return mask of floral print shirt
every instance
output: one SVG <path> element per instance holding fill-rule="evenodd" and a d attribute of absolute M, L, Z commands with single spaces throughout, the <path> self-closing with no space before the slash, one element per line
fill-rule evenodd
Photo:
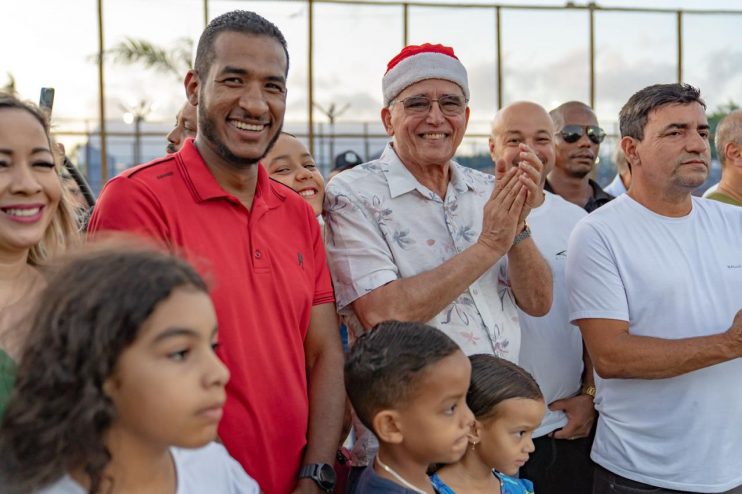
<path fill-rule="evenodd" d="M 494 177 L 462 166 L 454 162 L 450 163 L 450 182 L 444 199 L 418 182 L 400 160 L 391 145 L 387 145 L 380 158 L 339 174 L 327 185 L 325 203 L 326 245 L 339 311 L 354 321 L 350 304 L 359 297 L 389 282 L 432 270 L 475 243 L 481 231 L 483 209 L 494 188 Z M 507 259 L 505 256 L 463 292 L 429 323 L 455 340 L 467 355 L 482 353 L 493 354 L 517 362 L 520 346 L 520 331 L 517 314 L 507 275 Z M 357 335 L 361 324 L 356 321 L 351 325 Z"/>

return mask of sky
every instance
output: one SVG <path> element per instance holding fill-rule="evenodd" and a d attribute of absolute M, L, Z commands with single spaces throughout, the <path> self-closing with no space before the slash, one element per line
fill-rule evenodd
<path fill-rule="evenodd" d="M 54 123 L 62 142 L 80 140 L 71 133 L 94 129 L 98 116 L 98 69 L 92 59 L 98 50 L 97 7 L 96 0 L 7 0 L 3 8 L 5 21 L 0 33 L 0 86 L 11 72 L 22 97 L 37 100 L 40 86 L 56 87 Z M 349 106 L 337 119 L 339 129 L 360 130 L 363 121 L 374 131 L 380 131 L 381 81 L 387 62 L 402 48 L 402 8 L 398 5 L 371 6 L 315 3 L 314 76 L 315 103 L 324 108 Z M 554 10 L 544 11 L 504 9 L 502 13 L 503 93 L 505 103 L 528 98 L 550 108 L 570 99 L 589 101 L 588 14 L 583 10 Z M 676 81 L 676 21 L 675 14 L 600 12 L 596 13 L 596 114 L 608 133 L 615 131 L 618 110 L 632 93 L 651 83 Z M 730 100 L 742 104 L 742 43 L 738 42 L 742 19 L 742 0 L 609 0 L 597 2 L 604 7 L 652 7 L 672 9 L 726 9 L 740 11 L 739 15 L 685 14 L 684 19 L 684 80 L 700 87 L 711 111 Z M 487 133 L 488 124 L 497 109 L 497 94 L 494 8 L 410 7 L 409 43 L 435 42 L 452 45 L 469 72 L 472 111 L 469 134 Z M 197 39 L 204 25 L 203 0 L 104 0 L 104 39 L 107 48 L 128 37 L 141 38 L 165 46 L 174 46 L 182 38 Z M 210 0 L 210 18 L 236 8 L 254 10 L 277 24 L 287 38 L 291 60 L 288 86 L 286 125 L 302 126 L 307 121 L 307 3 L 300 1 L 242 1 Z M 182 79 L 134 66 L 107 64 L 105 73 L 107 118 L 120 122 L 127 109 L 143 99 L 153 105 L 147 121 L 170 124 L 184 99 Z M 559 6 L 565 3 L 547 0 L 529 0 L 528 5 Z M 315 122 L 328 122 L 320 108 L 314 109 Z M 482 148 L 480 138 L 471 150 Z M 500 5 L 523 4 L 504 0 Z"/>

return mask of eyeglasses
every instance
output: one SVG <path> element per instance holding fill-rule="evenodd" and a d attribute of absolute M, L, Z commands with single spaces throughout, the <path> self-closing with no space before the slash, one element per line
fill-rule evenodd
<path fill-rule="evenodd" d="M 561 136 L 564 141 L 568 143 L 575 143 L 586 133 L 589 139 L 595 144 L 600 144 L 606 136 L 606 134 L 604 130 L 597 126 L 566 125 L 562 130 L 557 133 Z"/>
<path fill-rule="evenodd" d="M 416 95 L 400 100 L 395 100 L 392 104 L 399 102 L 402 103 L 405 111 L 411 114 L 419 114 L 417 115 L 427 114 L 431 109 L 433 102 L 437 102 L 442 113 L 448 116 L 454 116 L 462 114 L 466 108 L 467 100 L 455 95 L 444 95 L 437 99 L 432 99 L 423 95 Z"/>

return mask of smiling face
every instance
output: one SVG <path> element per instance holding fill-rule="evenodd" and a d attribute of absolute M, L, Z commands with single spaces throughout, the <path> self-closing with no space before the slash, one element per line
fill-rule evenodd
<path fill-rule="evenodd" d="M 515 475 L 524 464 L 535 449 L 532 439 L 532 433 L 540 425 L 545 413 L 545 405 L 543 401 L 526 398 L 511 398 L 502 401 L 495 406 L 495 417 L 476 423 L 479 430 L 479 442 L 475 449 L 475 453 L 488 468 L 493 468 L 508 475 Z"/>
<path fill-rule="evenodd" d="M 565 127 L 569 125 L 588 126 L 598 126 L 598 122 L 594 113 L 588 108 L 578 105 L 563 108 L 560 125 L 557 125 L 555 130 L 556 158 L 554 173 L 559 173 L 574 178 L 585 178 L 591 173 L 599 152 L 600 145 L 591 141 L 586 132 L 575 142 L 571 143 L 566 142 L 558 133 Z"/>
<path fill-rule="evenodd" d="M 57 209 L 62 193 L 61 179 L 57 173 L 47 134 L 39 121 L 27 111 L 22 109 L 0 109 L 0 251 L 16 253 L 26 252 L 41 241 Z"/>
<path fill-rule="evenodd" d="M 186 79 L 186 89 L 191 103 L 198 106 L 198 133 L 196 143 L 208 164 L 213 159 L 226 166 L 239 169 L 255 164 L 265 155 L 279 135 L 283 121 L 286 101 L 286 55 L 280 43 L 272 37 L 227 31 L 219 34 L 214 42 L 214 54 L 207 74 L 197 74 L 191 70 Z"/>
<path fill-rule="evenodd" d="M 182 146 L 187 138 L 195 138 L 197 133 L 197 109 L 187 101 L 176 116 L 176 121 L 175 126 L 167 136 L 169 143 L 167 147 L 167 152 L 171 154 L 177 152 Z"/>
<path fill-rule="evenodd" d="M 445 95 L 454 95 L 464 99 L 464 94 L 460 86 L 450 81 L 438 79 L 427 79 L 411 85 L 401 92 L 392 102 L 390 106 L 383 109 L 381 115 L 387 134 L 393 137 L 394 148 L 401 161 L 409 168 L 422 168 L 430 166 L 443 166 L 453 157 L 464 136 L 469 118 L 470 110 L 468 106 L 461 114 L 452 116 L 444 115 L 436 102 L 432 104 L 430 111 L 418 114 L 406 110 L 400 101 L 411 96 L 424 95 L 431 99 L 437 99 Z"/>
<path fill-rule="evenodd" d="M 544 165 L 543 175 L 548 174 L 554 166 L 555 156 L 553 123 L 548 113 L 539 105 L 528 102 L 521 102 L 512 104 L 500 110 L 493 123 L 489 143 L 490 152 L 493 162 L 503 158 L 507 164 L 508 168 L 518 166 L 520 153 L 519 144 L 524 143 L 532 148 Z"/>
<path fill-rule="evenodd" d="M 192 448 L 201 446 L 215 439 L 225 397 L 225 386 L 230 374 L 214 352 L 217 320 L 212 303 L 207 294 L 192 288 L 181 287 L 176 289 L 158 305 L 142 326 L 134 342 L 122 352 L 112 375 L 106 380 L 104 391 L 112 399 L 116 413 L 108 435 L 119 438 L 124 437 L 159 447 L 175 446 Z"/>
<path fill-rule="evenodd" d="M 429 367 L 416 387 L 420 390 L 407 407 L 399 411 L 400 428 L 403 437 L 402 444 L 410 456 L 420 463 L 449 463 L 458 461 L 465 452 L 468 444 L 468 434 L 474 418 L 466 403 L 466 395 L 469 385 L 471 370 L 471 365 L 467 357 L 459 350 L 442 359 Z"/>
<path fill-rule="evenodd" d="M 324 180 L 311 155 L 301 141 L 290 135 L 282 133 L 267 155 L 262 160 L 271 178 L 295 190 L 311 205 L 316 215 L 321 214 L 324 197 Z"/>
<path fill-rule="evenodd" d="M 622 139 L 622 146 L 627 157 L 632 164 L 632 180 L 650 190 L 674 192 L 685 196 L 702 184 L 708 176 L 710 159 L 709 126 L 703 107 L 695 102 L 688 104 L 668 104 L 659 107 L 650 112 L 644 130 L 644 138 L 640 141 L 627 136 Z"/>

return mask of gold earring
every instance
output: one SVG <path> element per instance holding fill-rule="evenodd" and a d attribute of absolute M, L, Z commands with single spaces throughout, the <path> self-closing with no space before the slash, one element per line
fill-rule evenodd
<path fill-rule="evenodd" d="M 478 441 L 470 441 L 471 447 L 471 451 L 474 452 L 476 448 L 476 445 L 480 442 Z"/>

